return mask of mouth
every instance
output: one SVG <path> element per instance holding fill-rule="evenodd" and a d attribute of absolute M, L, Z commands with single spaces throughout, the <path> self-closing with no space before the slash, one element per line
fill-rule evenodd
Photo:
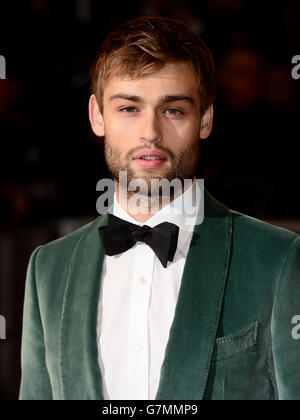
<path fill-rule="evenodd" d="M 140 166 L 148 168 L 156 168 L 163 165 L 167 160 L 167 157 L 161 152 L 157 150 L 146 149 L 141 151 L 133 158 L 133 161 L 139 165 Z"/>

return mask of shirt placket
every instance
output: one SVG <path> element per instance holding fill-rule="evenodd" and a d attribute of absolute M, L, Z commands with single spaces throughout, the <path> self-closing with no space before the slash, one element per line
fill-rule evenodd
<path fill-rule="evenodd" d="M 129 333 L 130 347 L 130 353 L 128 369 L 128 381 L 132 390 L 132 399 L 136 399 L 145 400 L 149 399 L 149 336 L 149 304 L 151 287 L 153 275 L 154 253 L 145 243 L 137 243 L 135 253 L 134 264 L 132 268 L 133 282 L 131 301 L 131 312 Z"/>

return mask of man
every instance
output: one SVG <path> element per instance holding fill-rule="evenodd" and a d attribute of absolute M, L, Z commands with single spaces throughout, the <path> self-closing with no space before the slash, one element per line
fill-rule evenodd
<path fill-rule="evenodd" d="M 23 326 L 21 399 L 140 399 L 193 400 L 212 399 L 263 400 L 284 399 L 297 400 L 300 396 L 299 342 L 297 331 L 300 307 L 300 236 L 231 210 L 217 201 L 205 190 L 196 206 L 196 215 L 187 218 L 191 205 L 178 212 L 180 199 L 187 203 L 198 187 L 195 175 L 199 160 L 199 141 L 209 136 L 212 126 L 215 89 L 214 61 L 202 40 L 193 34 L 180 22 L 168 18 L 144 17 L 129 22 L 108 35 L 95 62 L 92 78 L 92 93 L 89 104 L 89 115 L 93 132 L 105 140 L 105 158 L 116 187 L 112 209 L 92 222 L 69 235 L 36 249 L 31 256 L 27 276 Z M 151 192 L 151 181 L 193 180 L 172 191 L 170 203 L 165 204 L 163 191 Z M 138 191 L 141 207 L 129 205 L 134 193 L 129 187 L 130 181 L 142 181 Z M 121 172 L 128 176 L 124 195 L 120 180 Z M 204 200 L 204 219 L 198 218 Z M 153 200 L 157 210 L 147 205 Z"/>

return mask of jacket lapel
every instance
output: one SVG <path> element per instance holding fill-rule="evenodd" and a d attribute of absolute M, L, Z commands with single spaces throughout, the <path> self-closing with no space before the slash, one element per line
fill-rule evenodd
<path fill-rule="evenodd" d="M 227 208 L 219 203 L 205 190 L 204 203 L 205 212 L 203 224 L 195 226 L 183 274 L 179 295 L 166 349 L 156 399 L 179 400 L 189 399 L 196 400 L 203 399 L 214 344 L 220 315 L 230 256 L 231 240 L 231 217 Z M 78 399 L 103 400 L 101 371 L 98 364 L 97 329 L 97 322 L 101 275 L 104 256 L 97 227 L 107 224 L 107 213 L 94 221 L 80 238 L 74 250 L 65 291 L 60 330 L 59 349 L 61 376 L 61 395 L 63 399 L 73 400 Z"/>
<path fill-rule="evenodd" d="M 218 202 L 205 190 L 204 203 L 205 210 L 203 223 L 195 226 L 190 247 L 186 261 L 173 322 L 171 327 L 163 364 L 161 370 L 160 382 L 156 397 L 159 400 L 199 400 L 203 399 L 221 310 L 229 263 L 231 244 L 231 218 L 229 210 Z"/>
<path fill-rule="evenodd" d="M 74 250 L 69 269 L 69 273 L 65 291 L 60 330 L 60 345 L 61 393 L 62 399 L 73 400 L 103 400 L 102 381 L 98 360 L 97 333 L 97 320 L 101 275 L 104 256 L 99 237 L 98 226 L 106 225 L 108 221 L 106 213 L 95 220 L 80 238 Z"/>

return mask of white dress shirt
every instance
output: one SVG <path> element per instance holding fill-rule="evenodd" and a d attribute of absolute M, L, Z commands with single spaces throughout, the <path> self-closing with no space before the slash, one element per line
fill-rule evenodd
<path fill-rule="evenodd" d="M 166 221 L 174 223 L 179 227 L 178 246 L 173 260 L 164 268 L 152 249 L 146 244 L 138 241 L 133 247 L 119 255 L 111 256 L 104 255 L 100 294 L 97 331 L 98 357 L 102 378 L 104 400 L 154 400 L 158 389 L 161 368 L 178 297 L 184 267 L 200 202 L 203 198 L 201 193 L 194 209 L 194 215 L 190 216 L 191 206 L 188 212 L 189 216 L 187 220 L 186 203 L 191 203 L 191 199 L 193 187 L 199 188 L 195 181 L 185 192 L 155 214 L 144 223 L 139 223 L 128 214 L 119 204 L 114 193 L 113 215 L 140 226 L 145 224 L 151 227 Z"/>

